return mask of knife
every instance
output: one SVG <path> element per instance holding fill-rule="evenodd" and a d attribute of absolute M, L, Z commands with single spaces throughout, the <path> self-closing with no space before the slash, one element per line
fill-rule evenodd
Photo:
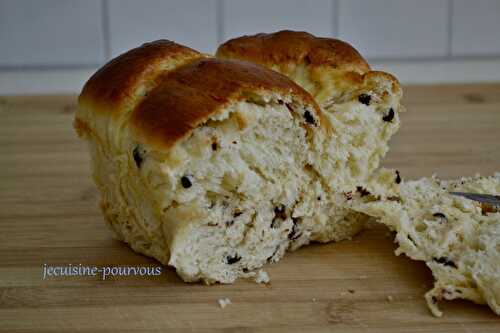
<path fill-rule="evenodd" d="M 500 196 L 498 195 L 481 194 L 477 193 L 459 192 L 448 192 L 453 195 L 465 197 L 465 198 L 479 202 L 483 204 L 491 205 L 497 208 L 497 209 L 500 208 Z"/>

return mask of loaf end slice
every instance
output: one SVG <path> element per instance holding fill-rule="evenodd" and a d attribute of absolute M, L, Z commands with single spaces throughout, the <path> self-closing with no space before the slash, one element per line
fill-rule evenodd
<path fill-rule="evenodd" d="M 467 299 L 479 304 L 487 304 L 496 314 L 500 315 L 500 212 L 493 207 L 451 194 L 448 192 L 467 192 L 500 195 L 500 172 L 493 176 L 465 178 L 453 181 L 443 181 L 434 177 L 403 183 L 400 188 L 400 195 L 389 200 L 377 200 L 359 205 L 355 208 L 359 211 L 375 217 L 396 233 L 396 241 L 399 245 L 396 254 L 403 253 L 412 259 L 424 261 L 431 270 L 435 280 L 433 289 L 425 295 L 430 310 L 436 316 L 442 316 L 437 304 L 440 300 Z"/>

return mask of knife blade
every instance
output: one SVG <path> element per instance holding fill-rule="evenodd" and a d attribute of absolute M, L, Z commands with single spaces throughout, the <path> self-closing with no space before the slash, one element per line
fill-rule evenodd
<path fill-rule="evenodd" d="M 478 193 L 458 192 L 448 192 L 453 195 L 465 197 L 465 198 L 479 202 L 485 204 L 491 205 L 496 207 L 500 207 L 500 196 L 498 195 L 482 194 Z"/>

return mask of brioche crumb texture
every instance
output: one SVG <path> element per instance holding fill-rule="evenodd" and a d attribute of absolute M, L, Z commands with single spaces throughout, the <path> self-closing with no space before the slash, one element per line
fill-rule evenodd
<path fill-rule="evenodd" d="M 320 162 L 320 169 L 337 191 L 347 192 L 357 186 L 363 186 L 379 167 L 382 159 L 389 150 L 389 139 L 398 131 L 400 124 L 400 112 L 406 111 L 400 102 L 403 94 L 397 79 L 388 73 L 377 71 L 370 71 L 364 74 L 336 69 L 326 66 L 313 66 L 305 64 L 287 64 L 266 62 L 261 64 L 288 77 L 311 94 L 322 109 L 324 115 L 331 127 L 331 135 L 325 143 L 325 153 Z M 244 54 L 219 52 L 217 56 L 222 58 L 247 60 Z"/>
<path fill-rule="evenodd" d="M 396 201 L 382 200 L 361 204 L 355 208 L 359 211 L 378 218 L 381 222 L 396 232 L 396 242 L 400 245 L 395 254 L 403 253 L 412 259 L 424 261 L 431 270 L 435 280 L 433 289 L 426 293 L 425 298 L 432 313 L 436 316 L 442 316 L 437 304 L 440 300 L 467 299 L 479 304 L 487 304 L 496 314 L 500 316 L 500 211 L 465 198 L 449 194 L 454 191 L 500 195 L 500 173 L 496 173 L 493 177 L 483 177 L 465 178 L 454 181 L 441 181 L 434 177 L 405 183 L 401 185 L 400 196 Z"/>
<path fill-rule="evenodd" d="M 324 242 L 351 238 L 362 227 L 364 216 L 347 208 L 349 197 L 334 191 L 319 169 L 324 137 L 318 129 L 319 114 L 285 97 L 270 96 L 253 96 L 254 98 L 232 104 L 222 113 L 212 116 L 204 125 L 194 129 L 190 137 L 181 141 L 167 152 L 160 152 L 138 144 L 127 127 L 121 129 L 119 147 L 111 148 L 92 131 L 89 140 L 93 163 L 93 176 L 102 194 L 102 207 L 106 220 L 121 240 L 127 242 L 135 250 L 176 268 L 178 274 L 186 281 L 195 281 L 231 283 L 238 277 L 246 277 L 266 263 L 278 261 L 287 250 L 294 250 L 312 241 Z"/>
<path fill-rule="evenodd" d="M 325 147 L 328 158 L 322 158 L 320 169 L 329 176 L 329 180 L 337 190 L 348 191 L 354 187 L 364 185 L 378 168 L 382 159 L 389 150 L 388 144 L 391 137 L 399 128 L 400 122 L 399 113 L 404 110 L 400 103 L 402 93 L 394 78 L 384 73 L 374 72 L 368 72 L 360 81 L 347 86 L 342 86 L 341 79 L 330 77 L 331 81 L 325 90 L 330 92 L 330 97 L 320 104 L 325 116 L 332 127 L 332 133 Z M 298 82 L 302 82 L 300 78 L 292 78 Z M 312 95 L 319 101 L 318 95 Z"/>

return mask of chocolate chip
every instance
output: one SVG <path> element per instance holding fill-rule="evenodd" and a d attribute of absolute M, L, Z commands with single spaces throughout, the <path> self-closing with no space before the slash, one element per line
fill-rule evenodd
<path fill-rule="evenodd" d="M 349 293 L 354 294 L 355 292 L 355 290 L 353 289 L 348 289 L 348 291 Z"/>
<path fill-rule="evenodd" d="M 281 205 L 276 207 L 275 206 L 274 211 L 275 217 L 280 218 L 284 220 L 287 218 L 286 209 L 285 205 Z"/>
<path fill-rule="evenodd" d="M 363 104 L 368 106 L 369 105 L 371 100 L 371 96 L 367 94 L 360 94 L 358 97 L 358 101 Z"/>
<path fill-rule="evenodd" d="M 387 122 L 392 122 L 393 119 L 395 115 L 393 108 L 390 108 L 387 115 L 383 116 L 383 118 L 382 119 Z"/>
<path fill-rule="evenodd" d="M 283 105 L 284 103 L 284 101 L 280 99 L 278 100 L 278 104 Z"/>
<path fill-rule="evenodd" d="M 487 215 L 491 213 L 495 213 L 499 211 L 500 208 L 498 208 L 490 204 L 486 203 L 481 203 L 481 207 L 482 215 Z"/>
<path fill-rule="evenodd" d="M 234 220 L 229 220 L 231 221 L 226 221 L 225 223 L 227 227 L 229 227 L 233 225 L 234 224 Z"/>
<path fill-rule="evenodd" d="M 211 145 L 212 150 L 215 151 L 216 151 L 218 147 L 216 142 L 213 142 Z"/>
<path fill-rule="evenodd" d="M 184 188 L 186 188 L 186 189 L 191 187 L 192 185 L 191 181 L 190 180 L 187 176 L 183 176 L 181 179 L 181 183 Z"/>
<path fill-rule="evenodd" d="M 298 230 L 297 223 L 298 219 L 296 218 L 292 218 L 293 224 L 292 229 L 288 235 L 288 239 L 293 240 L 294 240 L 298 239 L 301 235 L 300 231 L 299 233 Z"/>
<path fill-rule="evenodd" d="M 395 173 L 396 173 L 396 177 L 395 180 L 396 184 L 400 184 L 401 183 L 401 179 L 400 174 L 398 170 L 396 170 Z"/>
<path fill-rule="evenodd" d="M 241 259 L 241 257 L 237 254 L 233 255 L 235 256 L 227 256 L 226 259 L 227 264 L 231 265 L 236 263 L 240 261 Z"/>
<path fill-rule="evenodd" d="M 445 214 L 438 212 L 436 213 L 434 213 L 433 216 L 438 218 L 447 219 L 445 215 Z"/>
<path fill-rule="evenodd" d="M 286 103 L 285 105 L 289 111 L 289 112 L 293 113 L 293 110 L 289 103 Z"/>
<path fill-rule="evenodd" d="M 238 210 L 237 210 L 233 213 L 233 217 L 235 217 L 235 218 L 243 214 L 244 213 Z"/>
<path fill-rule="evenodd" d="M 358 186 L 356 187 L 357 191 L 361 194 L 361 197 L 363 197 L 367 195 L 370 195 L 370 192 L 363 188 L 364 187 Z"/>
<path fill-rule="evenodd" d="M 281 205 L 274 208 L 274 213 L 275 215 L 271 223 L 271 228 L 276 228 L 277 226 L 278 219 L 284 220 L 287 218 L 286 209 L 285 205 Z"/>
<path fill-rule="evenodd" d="M 432 296 L 431 299 L 433 304 L 437 304 L 437 298 L 434 296 Z"/>
<path fill-rule="evenodd" d="M 237 144 L 237 141 L 232 141 L 233 144 Z"/>
<path fill-rule="evenodd" d="M 141 149 L 139 145 L 137 145 L 133 150 L 133 158 L 137 167 L 140 168 L 142 164 L 143 160 L 143 155 L 142 157 Z"/>
<path fill-rule="evenodd" d="M 450 260 L 446 257 L 442 257 L 438 258 L 434 257 L 433 260 L 436 262 L 445 266 L 449 266 L 454 268 L 458 268 L 454 262 Z"/>
<path fill-rule="evenodd" d="M 346 198 L 346 200 L 351 200 L 353 198 L 353 194 L 352 191 L 348 191 L 350 192 L 345 192 L 344 194 Z"/>
<path fill-rule="evenodd" d="M 310 112 L 311 111 L 306 110 L 304 114 L 304 117 L 307 123 L 314 125 L 316 125 L 315 119 L 314 118 Z"/>
<path fill-rule="evenodd" d="M 321 201 L 321 196 L 318 196 L 317 199 L 319 201 Z"/>

